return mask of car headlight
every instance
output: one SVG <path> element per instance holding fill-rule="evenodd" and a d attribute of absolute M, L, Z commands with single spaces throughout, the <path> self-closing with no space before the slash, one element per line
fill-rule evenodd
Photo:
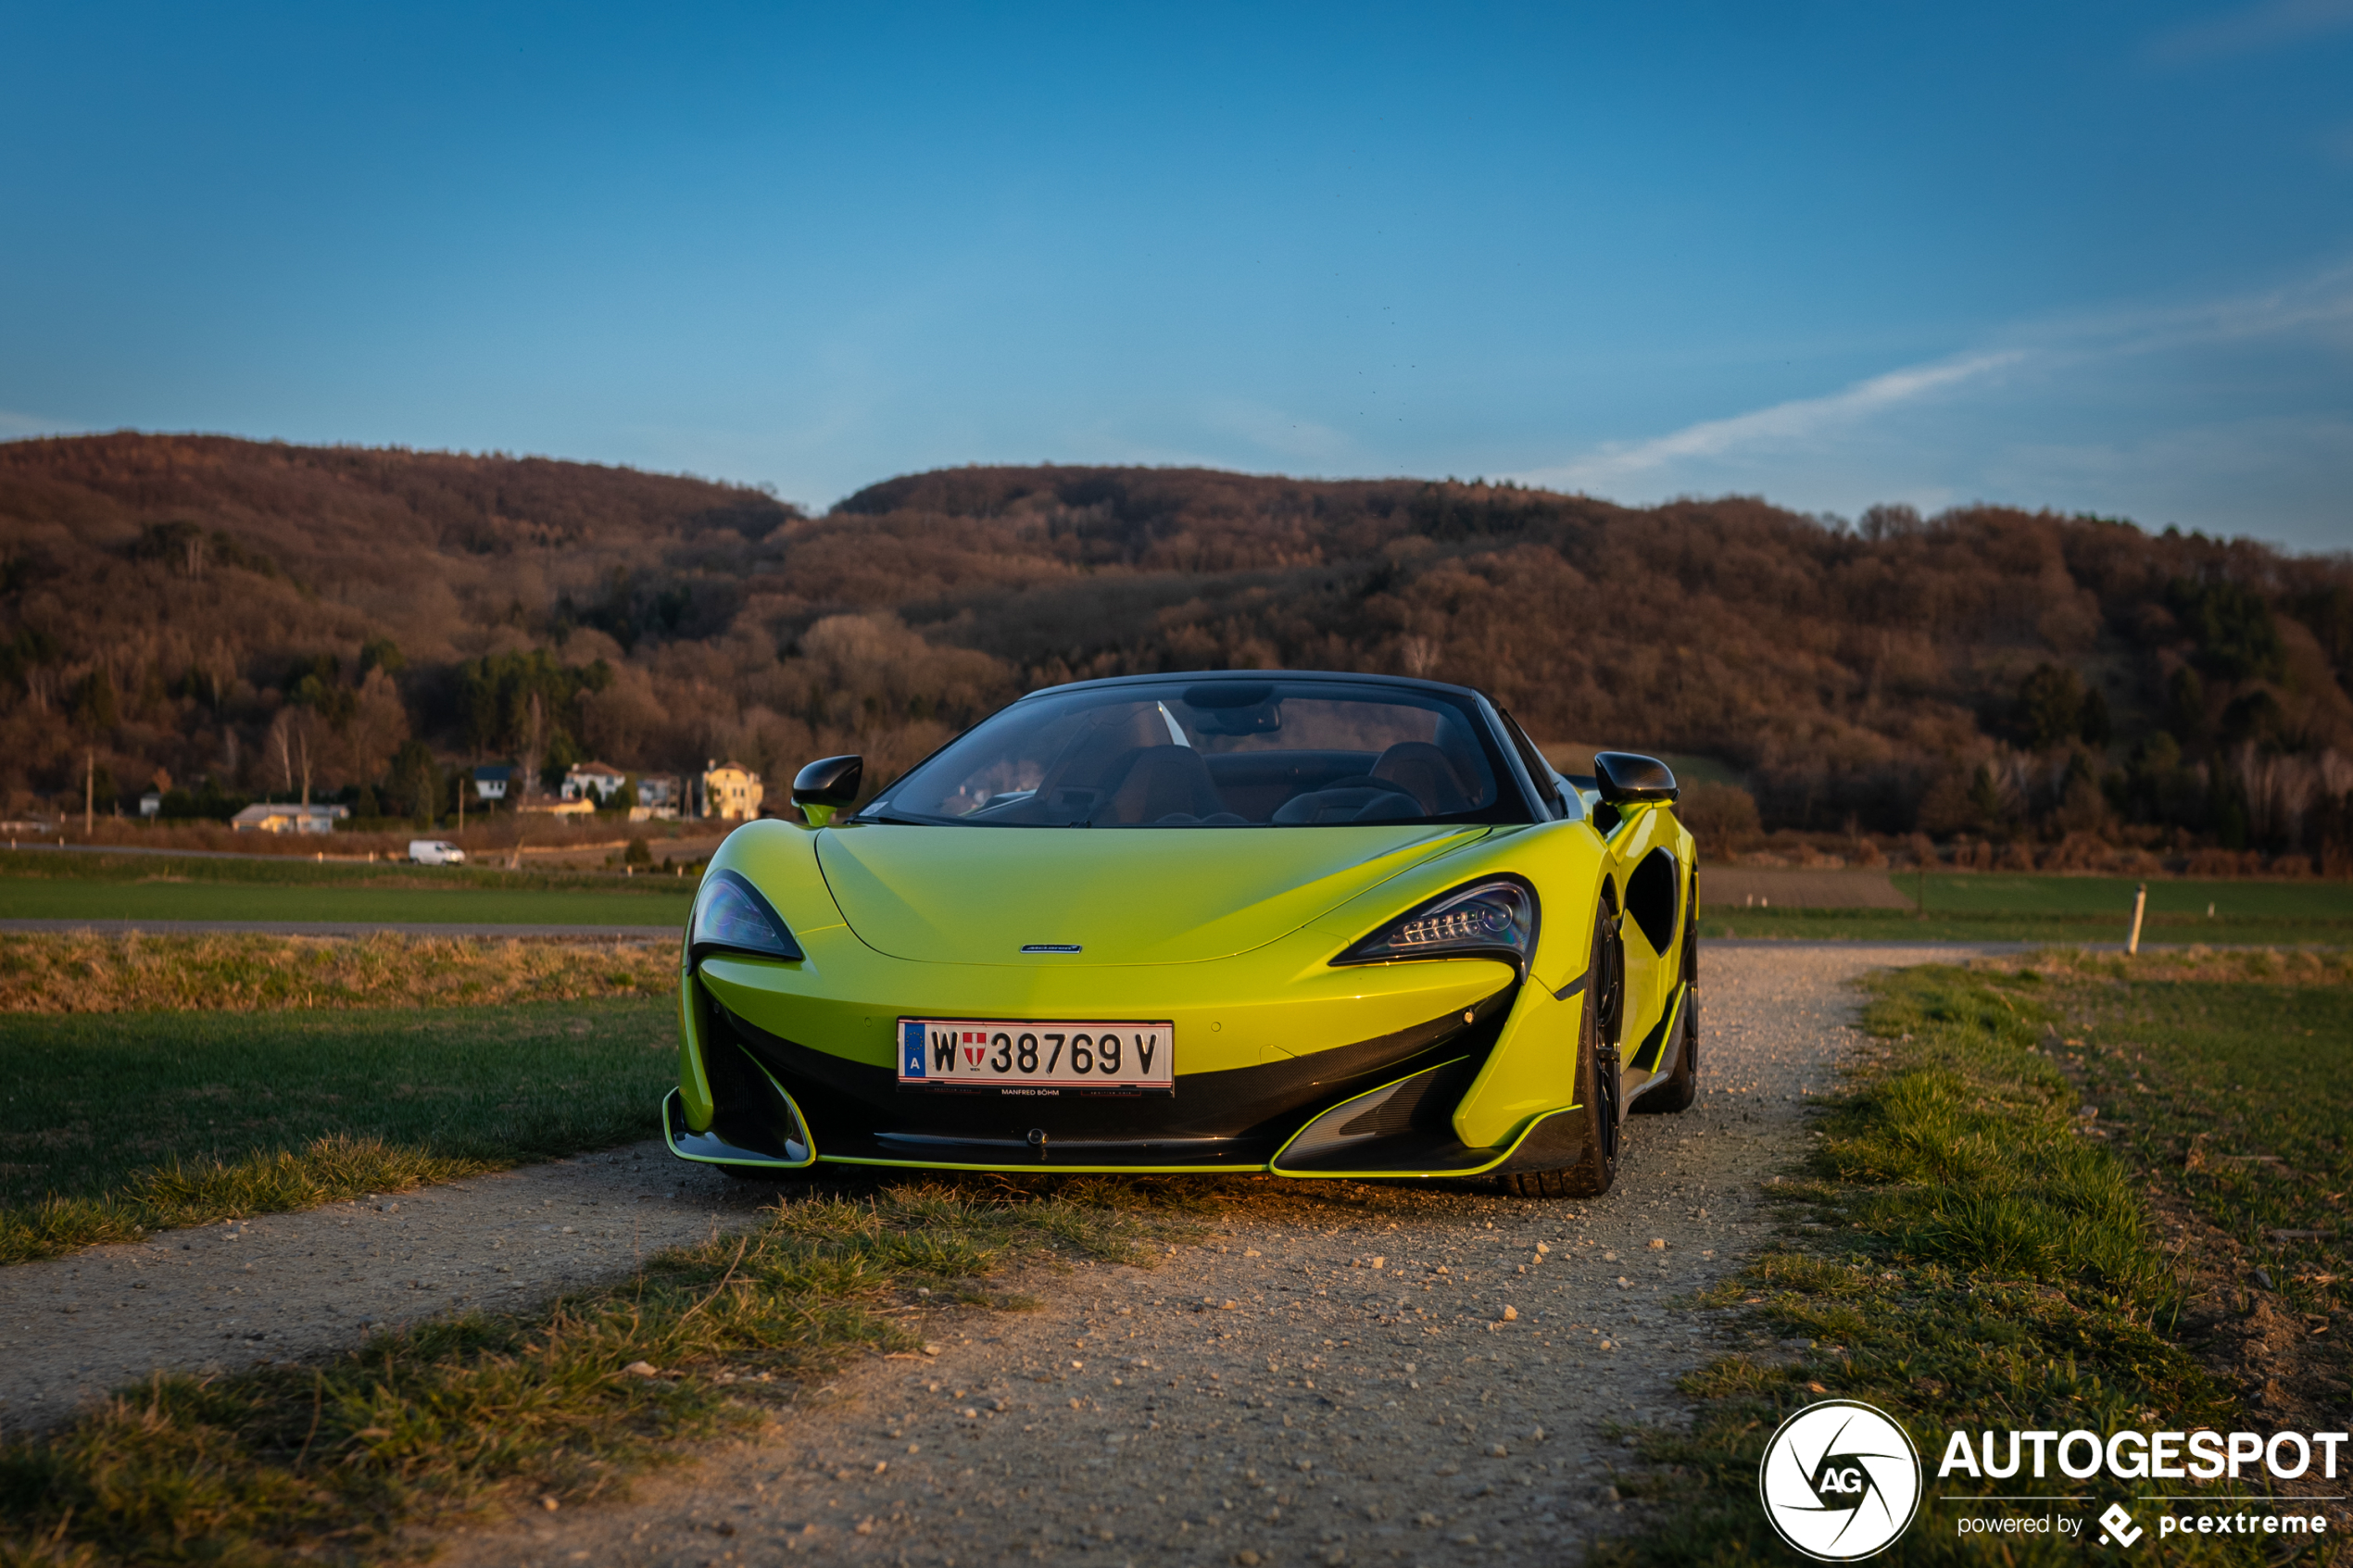
<path fill-rule="evenodd" d="M 1495 879 L 1460 887 L 1428 902 L 1361 941 L 1332 961 L 1338 964 L 1383 962 L 1415 959 L 1487 955 L 1510 960 L 1524 973 L 1535 943 L 1538 911 L 1534 891 L 1516 879 Z"/>
<path fill-rule="evenodd" d="M 744 875 L 731 870 L 709 873 L 697 896 L 688 934 L 688 957 L 695 962 L 712 953 L 730 953 L 799 960 L 806 957 L 772 905 Z"/>

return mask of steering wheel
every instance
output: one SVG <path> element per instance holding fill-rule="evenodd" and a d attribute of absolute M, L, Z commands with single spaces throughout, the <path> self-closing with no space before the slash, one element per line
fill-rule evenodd
<path fill-rule="evenodd" d="M 1413 791 L 1394 782 L 1366 774 L 1346 777 L 1322 785 L 1315 793 L 1319 794 L 1347 789 L 1370 789 L 1401 796 L 1413 801 L 1417 811 L 1425 809 L 1423 802 Z"/>
<path fill-rule="evenodd" d="M 1411 816 L 1424 816 L 1426 809 L 1418 797 L 1398 784 L 1365 774 L 1336 780 L 1286 802 L 1275 812 L 1272 820 L 1278 824 L 1320 821 L 1316 803 L 1345 793 L 1372 792 L 1373 798 L 1360 802 L 1345 820 L 1361 820 L 1365 812 L 1386 797 L 1395 797 L 1409 804 Z M 1377 816 L 1371 820 L 1397 820 Z"/>

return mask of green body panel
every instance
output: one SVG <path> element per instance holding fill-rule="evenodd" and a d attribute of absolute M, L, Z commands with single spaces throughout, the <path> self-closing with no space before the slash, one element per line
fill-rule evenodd
<path fill-rule="evenodd" d="M 1501 1163 L 1543 1117 L 1576 1108 L 1576 1047 L 1586 994 L 1556 997 L 1588 972 L 1596 908 L 1623 909 L 1627 875 L 1653 848 L 1667 847 L 1678 861 L 1677 931 L 1690 896 L 1692 841 L 1667 808 L 1637 807 L 1605 837 L 1584 820 L 1494 828 L 1365 827 L 1289 829 L 1055 830 L 749 823 L 728 837 L 710 864 L 747 874 L 775 905 L 807 956 L 799 962 L 715 955 L 681 979 L 689 1004 L 697 985 L 749 1023 L 796 1044 L 890 1072 L 900 1017 L 1169 1021 L 1180 1074 L 1243 1068 L 1382 1036 L 1477 1004 L 1512 983 L 1513 965 L 1481 956 L 1336 967 L 1337 954 L 1424 900 L 1483 877 L 1509 872 L 1536 887 L 1541 924 L 1529 972 L 1479 1073 L 1453 1113 L 1455 1136 Z M 1629 1005 L 1618 1049 L 1625 1061 L 1679 994 L 1674 942 L 1658 954 L 1630 919 L 1624 921 Z M 708 1129 L 712 1112 L 691 1004 L 682 1044 L 681 1103 L 689 1128 Z M 860 1158 L 852 1162 L 984 1169 L 1032 1167 Z M 1028 942 L 1078 942 L 1081 954 L 1021 954 Z M 1640 1092 L 1649 1075 L 1627 1069 L 1626 1093 Z M 1055 1163 L 1057 1171 L 1156 1169 Z"/>
<path fill-rule="evenodd" d="M 1130 830 L 960 828 L 864 825 L 819 834 L 818 859 L 840 914 L 864 942 L 894 957 L 937 962 L 1034 966 L 1039 960 L 1018 952 L 1024 943 L 1079 943 L 1085 951 L 1051 959 L 1059 967 L 1189 963 L 1222 959 L 1264 946 L 1415 865 L 1491 831 L 1415 825 L 1289 830 L 1247 829 Z"/>
<path fill-rule="evenodd" d="M 691 1130 L 703 1133 L 711 1129 L 715 1114 L 715 1105 L 705 1066 L 698 1010 L 694 1004 L 692 972 L 682 973 L 680 996 L 680 1092 L 683 1113 Z"/>

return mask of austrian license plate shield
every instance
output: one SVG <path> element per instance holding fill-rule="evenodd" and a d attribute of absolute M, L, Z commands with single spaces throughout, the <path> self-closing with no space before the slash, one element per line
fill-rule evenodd
<path fill-rule="evenodd" d="M 1008 1094 L 1110 1093 L 1126 1096 L 1173 1094 L 1174 1030 L 1171 1022 L 1071 1022 L 900 1018 L 897 1081 L 902 1089 L 991 1090 Z"/>

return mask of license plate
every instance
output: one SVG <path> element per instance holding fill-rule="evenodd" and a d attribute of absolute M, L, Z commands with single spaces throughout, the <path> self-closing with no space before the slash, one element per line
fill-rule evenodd
<path fill-rule="evenodd" d="M 993 1086 L 1004 1090 L 1114 1089 L 1173 1092 L 1173 1024 L 1169 1022 L 1048 1022 L 901 1018 L 900 1026 L 899 1081 L 902 1086 Z"/>

